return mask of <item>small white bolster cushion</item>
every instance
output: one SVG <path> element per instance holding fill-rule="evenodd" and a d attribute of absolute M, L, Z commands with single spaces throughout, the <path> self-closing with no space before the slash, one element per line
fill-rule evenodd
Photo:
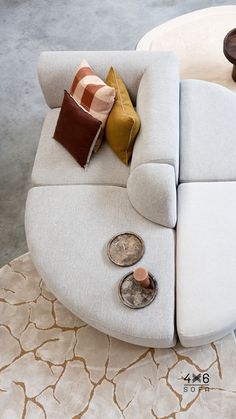
<path fill-rule="evenodd" d="M 174 167 L 168 164 L 152 163 L 146 163 L 135 168 L 128 179 L 127 188 L 130 201 L 134 208 L 144 217 L 156 223 L 170 228 L 174 228 L 176 224 L 177 216 L 175 172 Z"/>

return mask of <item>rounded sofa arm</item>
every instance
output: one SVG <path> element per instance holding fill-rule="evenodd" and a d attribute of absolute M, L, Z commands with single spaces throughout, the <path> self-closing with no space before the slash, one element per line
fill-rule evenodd
<path fill-rule="evenodd" d="M 176 189 L 176 183 L 174 167 L 168 164 L 152 163 L 144 164 L 137 167 L 131 172 L 127 184 L 128 195 L 131 203 L 136 210 L 144 217 L 151 221 L 169 228 L 174 228 L 177 220 Z"/>

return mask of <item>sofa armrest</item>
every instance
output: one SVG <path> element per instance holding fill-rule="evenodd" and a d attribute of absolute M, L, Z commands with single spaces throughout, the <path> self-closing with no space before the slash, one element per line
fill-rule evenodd
<path fill-rule="evenodd" d="M 179 72 L 177 59 L 174 55 L 170 55 L 164 60 L 159 62 L 158 65 L 150 65 L 145 71 L 139 85 L 137 96 L 136 108 L 141 120 L 141 128 L 135 143 L 131 164 L 131 171 L 141 164 L 152 162 L 171 164 L 174 167 L 176 179 L 176 184 L 178 180 L 179 160 Z"/>
<path fill-rule="evenodd" d="M 148 164 L 144 164 L 139 166 L 132 171 L 128 180 L 127 187 L 128 195 L 131 203 L 136 210 L 144 217 L 156 223 L 171 228 L 175 228 L 177 217 L 176 193 L 175 172 L 173 166 L 166 164 L 150 163 Z"/>

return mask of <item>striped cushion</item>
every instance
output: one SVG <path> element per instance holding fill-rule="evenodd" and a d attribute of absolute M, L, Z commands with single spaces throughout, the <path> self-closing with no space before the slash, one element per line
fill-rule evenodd
<path fill-rule="evenodd" d="M 95 118 L 102 122 L 102 128 L 101 133 L 95 145 L 94 150 L 96 152 L 100 146 L 102 141 L 103 133 L 106 121 L 109 113 L 114 103 L 115 97 L 115 88 L 110 87 L 101 80 L 95 73 L 89 65 L 86 60 L 82 60 L 72 84 L 70 93 L 75 100 L 83 107 Z"/>

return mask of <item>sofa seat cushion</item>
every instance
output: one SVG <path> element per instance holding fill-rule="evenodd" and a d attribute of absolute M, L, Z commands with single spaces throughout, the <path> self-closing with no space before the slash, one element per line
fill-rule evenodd
<path fill-rule="evenodd" d="M 204 81 L 196 80 L 183 80 L 181 84 L 180 119 L 180 182 L 197 181 L 236 180 L 236 106 L 236 95 L 232 92 L 222 86 Z"/>
<path fill-rule="evenodd" d="M 102 145 L 97 154 L 92 156 L 87 168 L 81 168 L 76 161 L 64 148 L 64 147 L 52 138 L 54 133 L 60 110 L 59 108 L 48 111 L 43 127 L 38 148 L 32 173 L 32 182 L 36 185 L 71 184 L 104 184 L 111 185 L 126 186 L 127 181 L 129 174 L 129 167 L 125 166 L 117 157 L 106 142 Z"/>
<path fill-rule="evenodd" d="M 185 346 L 194 346 L 206 344 L 220 338 L 236 328 L 236 304 L 235 300 L 236 294 L 236 182 L 209 182 L 204 183 L 188 183 L 180 185 L 178 192 L 178 201 L 179 205 L 178 212 L 177 239 L 177 293 L 176 297 L 177 307 L 177 330 L 181 343 Z"/>
<path fill-rule="evenodd" d="M 145 219 L 134 210 L 129 201 L 126 188 L 107 186 L 79 185 L 36 187 L 29 191 L 26 208 L 26 232 L 29 249 L 33 260 L 39 273 L 58 298 L 66 307 L 83 320 L 101 331 L 126 341 L 146 346 L 160 347 L 172 347 L 175 343 L 174 323 L 175 255 L 175 234 L 174 230 L 160 226 Z M 123 305 L 120 301 L 117 293 L 119 280 L 127 273 L 135 268 L 135 266 L 144 266 L 153 273 L 158 282 L 159 288 L 158 295 L 152 304 L 143 309 L 133 310 Z M 116 234 L 125 231 L 134 231 L 142 237 L 145 243 L 145 253 L 142 260 L 132 267 L 122 268 L 113 264 L 107 257 L 107 244 L 110 238 Z"/>

